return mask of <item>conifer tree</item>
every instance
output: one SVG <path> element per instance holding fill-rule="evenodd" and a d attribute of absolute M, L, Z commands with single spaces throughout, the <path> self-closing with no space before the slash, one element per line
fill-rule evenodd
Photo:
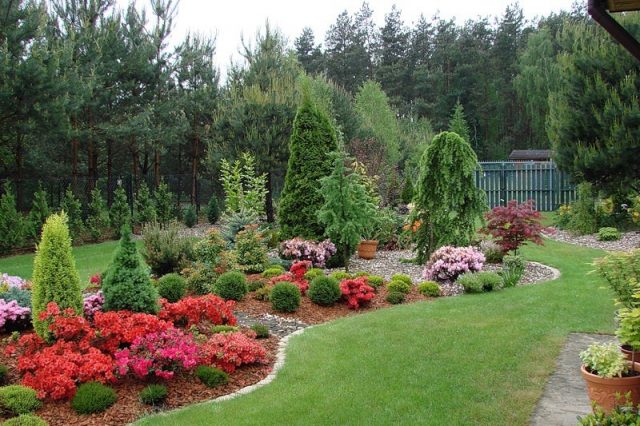
<path fill-rule="evenodd" d="M 72 191 L 71 186 L 68 186 L 60 205 L 60 210 L 65 212 L 68 219 L 68 225 L 70 233 L 73 239 L 79 239 L 81 236 L 83 231 L 82 208 L 82 204 Z"/>
<path fill-rule="evenodd" d="M 42 227 L 50 213 L 50 210 L 47 201 L 47 194 L 40 183 L 38 191 L 35 192 L 32 203 L 32 207 L 30 211 L 28 220 L 30 237 L 36 240 L 39 238 Z"/>
<path fill-rule="evenodd" d="M 434 138 L 432 143 L 426 148 L 421 160 L 419 178 L 417 184 L 417 194 L 414 198 L 417 213 L 421 224 L 417 232 L 417 261 L 422 265 L 433 251 L 445 245 L 464 246 L 469 245 L 475 233 L 475 221 L 480 218 L 487 208 L 485 193 L 475 186 L 475 172 L 478 166 L 476 155 L 469 144 L 458 135 L 452 132 L 442 132 Z"/>
<path fill-rule="evenodd" d="M 331 173 L 331 161 L 327 154 L 337 149 L 337 141 L 335 132 L 327 116 L 316 107 L 308 96 L 305 96 L 296 116 L 290 143 L 290 155 L 284 188 L 280 199 L 279 219 L 283 239 L 298 236 L 309 238 L 321 238 L 324 233 L 324 227 L 317 219 L 317 212 L 323 202 L 321 194 L 317 191 L 318 181 Z"/>
<path fill-rule="evenodd" d="M 126 193 L 122 186 L 119 186 L 114 192 L 114 199 L 109 213 L 110 217 L 111 226 L 116 236 L 120 236 L 120 231 L 125 224 L 129 224 L 130 218 L 130 210 Z"/>
<path fill-rule="evenodd" d="M 207 206 L 207 218 L 210 224 L 215 224 L 219 220 L 220 216 L 220 210 L 218 200 L 214 193 L 210 199 Z"/>
<path fill-rule="evenodd" d="M 157 313 L 158 309 L 158 294 L 150 279 L 149 272 L 138 253 L 135 242 L 131 238 L 131 231 L 128 225 L 124 225 L 121 231 L 121 239 L 112 261 L 105 275 L 102 285 L 105 300 L 104 311 L 125 310 L 134 312 Z"/>
<path fill-rule="evenodd" d="M 349 169 L 345 163 L 353 164 L 353 160 L 347 158 L 344 152 L 338 151 L 330 155 L 333 161 L 333 170 L 331 175 L 320 179 L 321 186 L 319 192 L 323 198 L 323 203 L 317 213 L 318 219 L 325 228 L 325 234 L 336 246 L 345 263 L 345 269 L 349 272 L 349 257 L 361 240 L 367 228 L 371 223 L 375 215 L 376 206 L 371 202 L 371 198 L 361 179 L 354 171 Z"/>
<path fill-rule="evenodd" d="M 155 202 L 145 181 L 142 181 L 139 188 L 135 199 L 134 206 L 135 211 L 134 216 L 135 223 L 140 225 L 151 222 L 156 221 L 156 215 Z"/>
<path fill-rule="evenodd" d="M 32 290 L 32 319 L 35 331 L 39 336 L 46 338 L 48 334 L 47 323 L 39 320 L 39 316 L 46 308 L 48 303 L 55 302 L 61 310 L 69 308 L 73 309 L 77 314 L 82 315 L 83 309 L 83 301 L 81 292 L 79 276 L 71 249 L 71 240 L 67 224 L 67 217 L 64 211 L 62 213 L 51 215 L 44 224 L 40 242 L 37 246 L 33 269 Z"/>
<path fill-rule="evenodd" d="M 7 253 L 13 248 L 21 246 L 24 241 L 24 221 L 21 214 L 17 210 L 15 197 L 11 185 L 6 181 L 3 187 L 3 193 L 0 199 L 0 236 L 0 253 Z"/>
<path fill-rule="evenodd" d="M 449 131 L 458 134 L 464 140 L 468 143 L 470 143 L 470 136 L 469 127 L 466 120 L 463 107 L 459 100 L 458 100 L 454 108 L 449 124 Z"/>
<path fill-rule="evenodd" d="M 167 184 L 163 180 L 154 193 L 154 197 L 156 209 L 156 216 L 159 223 L 165 224 L 172 220 L 175 216 L 175 207 L 174 194 L 170 192 Z"/>
<path fill-rule="evenodd" d="M 102 235 L 103 231 L 109 226 L 110 221 L 105 201 L 102 196 L 100 189 L 96 186 L 91 192 L 91 198 L 88 207 L 87 227 L 91 237 L 94 241 L 98 241 Z"/>

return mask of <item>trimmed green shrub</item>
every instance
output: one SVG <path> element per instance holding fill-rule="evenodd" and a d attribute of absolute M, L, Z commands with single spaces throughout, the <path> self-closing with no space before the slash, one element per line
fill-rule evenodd
<path fill-rule="evenodd" d="M 39 189 L 35 192 L 28 218 L 28 230 L 31 238 L 36 241 L 39 239 L 41 232 L 43 226 L 50 213 L 50 210 L 47 201 L 47 194 L 39 182 Z"/>
<path fill-rule="evenodd" d="M 191 268 L 182 269 L 182 273 L 186 280 L 186 286 L 188 293 L 196 295 L 202 295 L 210 293 L 219 275 L 213 268 L 200 262 L 196 262 Z"/>
<path fill-rule="evenodd" d="M 411 279 L 408 275 L 404 274 L 394 274 L 391 278 L 390 282 L 391 281 L 401 281 L 411 286 L 413 285 L 413 283 Z"/>
<path fill-rule="evenodd" d="M 465 292 L 472 293 L 486 292 L 500 289 L 503 285 L 503 281 L 499 274 L 492 272 L 479 272 L 475 273 L 466 273 L 458 278 L 457 282 L 463 286 L 465 290 Z"/>
<path fill-rule="evenodd" d="M 80 280 L 71 249 L 71 240 L 66 222 L 67 218 L 65 213 L 51 215 L 44 225 L 41 240 L 37 247 L 34 262 L 32 285 L 32 319 L 36 333 L 42 337 L 47 339 L 48 331 L 48 323 L 39 320 L 39 315 L 46 310 L 47 303 L 56 302 L 61 310 L 71 308 L 81 316 L 83 312 L 83 301 L 80 284 Z"/>
<path fill-rule="evenodd" d="M 62 199 L 60 205 L 60 210 L 65 212 L 67 214 L 69 230 L 73 240 L 76 240 L 81 238 L 83 232 L 84 226 L 82 218 L 82 204 L 72 191 L 71 186 L 68 186 Z"/>
<path fill-rule="evenodd" d="M 466 273 L 459 276 L 456 281 L 459 284 L 464 288 L 465 293 L 480 293 L 484 291 L 483 285 L 477 276 L 477 273 Z"/>
<path fill-rule="evenodd" d="M 117 393 L 111 388 L 98 382 L 87 382 L 78 386 L 76 393 L 71 402 L 72 407 L 78 414 L 89 414 L 103 412 L 114 404 L 117 399 Z"/>
<path fill-rule="evenodd" d="M 43 419 L 35 415 L 29 414 L 23 414 L 16 417 L 9 419 L 2 423 L 3 426 L 48 426 L 48 423 Z"/>
<path fill-rule="evenodd" d="M 247 288 L 249 292 L 253 292 L 265 286 L 265 282 L 258 280 L 247 281 Z"/>
<path fill-rule="evenodd" d="M 185 294 L 186 282 L 184 278 L 174 272 L 163 276 L 158 281 L 157 289 L 160 297 L 167 299 L 168 302 L 174 303 L 183 298 Z"/>
<path fill-rule="evenodd" d="M 339 281 L 339 282 L 344 280 L 352 278 L 352 275 L 346 272 L 340 271 L 336 271 L 332 273 L 329 276 Z"/>
<path fill-rule="evenodd" d="M 25 234 L 25 225 L 23 217 L 17 210 L 15 197 L 11 185 L 6 181 L 3 187 L 3 193 L 0 199 L 0 234 L 3 238 L 0 238 L 0 254 L 5 254 L 9 252 L 14 248 L 22 246 L 24 242 Z"/>
<path fill-rule="evenodd" d="M 299 108 L 294 121 L 290 144 L 290 153 L 284 187 L 281 195 L 278 213 L 282 239 L 288 239 L 298 236 L 308 239 L 319 239 L 324 237 L 324 227 L 318 220 L 317 213 L 323 204 L 323 195 L 317 190 L 320 179 L 330 175 L 332 170 L 332 162 L 328 154 L 338 148 L 336 134 L 327 116 L 315 106 L 309 96 L 305 96 Z"/>
<path fill-rule="evenodd" d="M 219 277 L 214 286 L 214 293 L 226 300 L 233 300 L 240 301 L 248 291 L 247 287 L 246 278 L 242 272 L 232 271 L 223 274 Z"/>
<path fill-rule="evenodd" d="M 253 296 L 255 300 L 266 301 L 270 300 L 271 291 L 271 287 L 269 287 L 265 286 L 255 291 Z"/>
<path fill-rule="evenodd" d="M 131 231 L 128 226 L 124 226 L 121 232 L 122 236 L 118 247 L 115 252 L 113 259 L 105 274 L 101 287 L 105 301 L 103 307 L 104 311 L 128 310 L 133 312 L 158 313 L 158 292 L 151 282 L 148 271 L 138 254 L 135 242 L 131 238 Z"/>
<path fill-rule="evenodd" d="M 118 186 L 114 192 L 114 196 L 112 204 L 109 211 L 110 221 L 112 227 L 117 237 L 120 237 L 122 228 L 125 224 L 129 224 L 130 220 L 130 208 L 128 203 L 127 194 L 122 186 Z"/>
<path fill-rule="evenodd" d="M 616 228 L 612 227 L 603 227 L 598 230 L 598 240 L 601 241 L 616 241 L 620 239 L 621 235 L 620 231 Z"/>
<path fill-rule="evenodd" d="M 186 265 L 193 256 L 193 249 L 192 240 L 180 235 L 177 223 L 172 222 L 163 226 L 158 223 L 148 223 L 143 226 L 142 232 L 144 247 L 142 254 L 145 261 L 149 266 L 155 275 L 160 276 L 173 272 L 178 272 Z"/>
<path fill-rule="evenodd" d="M 369 275 L 369 273 L 362 271 L 360 271 L 353 274 L 351 275 L 356 278 L 359 277 L 364 277 L 362 276 L 368 277 Z"/>
<path fill-rule="evenodd" d="M 268 326 L 265 325 L 260 323 L 256 323 L 251 326 L 251 330 L 252 330 L 256 333 L 256 337 L 261 339 L 263 338 L 267 338 L 270 336 L 270 332 Z"/>
<path fill-rule="evenodd" d="M 324 276 L 324 272 L 323 269 L 317 268 L 311 268 L 305 273 L 304 278 L 305 279 L 309 281 L 311 281 L 315 278 L 319 276 Z"/>
<path fill-rule="evenodd" d="M 391 280 L 387 285 L 387 288 L 389 292 L 399 292 L 404 294 L 408 294 L 411 291 L 412 285 L 407 283 L 406 281 L 395 280 Z"/>
<path fill-rule="evenodd" d="M 374 275 L 369 275 L 368 280 L 368 284 L 372 287 L 376 289 L 383 285 L 384 283 L 384 279 L 382 276 Z"/>
<path fill-rule="evenodd" d="M 312 280 L 308 291 L 308 295 L 312 302 L 322 306 L 331 306 L 337 302 L 342 295 L 339 283 L 335 278 L 322 275 L 317 277 Z"/>
<path fill-rule="evenodd" d="M 235 243 L 235 250 L 239 267 L 242 270 L 249 273 L 258 273 L 263 272 L 269 263 L 267 255 L 267 247 L 262 241 L 261 235 L 254 228 L 249 228 L 237 233 Z"/>
<path fill-rule="evenodd" d="M 293 283 L 284 281 L 276 284 L 271 290 L 270 299 L 273 310 L 281 312 L 294 312 L 299 308 L 301 299 L 301 293 L 299 288 L 295 285 Z"/>
<path fill-rule="evenodd" d="M 37 397 L 37 393 L 34 389 L 20 385 L 10 385 L 8 386 L 0 387 L 0 406 L 5 410 L 15 415 L 31 413 L 41 407 L 41 402 Z"/>
<path fill-rule="evenodd" d="M 5 365 L 1 365 L 0 363 L 0 383 L 5 383 L 8 375 L 9 370 L 7 366 Z"/>
<path fill-rule="evenodd" d="M 197 367 L 196 371 L 196 375 L 203 384 L 208 387 L 211 388 L 226 384 L 228 381 L 228 374 L 221 370 L 210 366 L 201 365 Z"/>
<path fill-rule="evenodd" d="M 284 273 L 285 269 L 281 266 L 270 266 L 269 268 L 264 271 L 261 275 L 265 278 L 269 279 L 280 275 Z"/>
<path fill-rule="evenodd" d="M 405 293 L 404 293 L 397 291 L 392 291 L 390 292 L 389 292 L 386 298 L 386 301 L 392 304 L 399 304 L 404 302 L 405 298 Z"/>
<path fill-rule="evenodd" d="M 235 326 L 225 325 L 217 325 L 211 327 L 211 332 L 212 334 L 221 333 L 228 333 L 235 332 L 239 331 L 239 327 Z"/>
<path fill-rule="evenodd" d="M 151 195 L 151 193 L 144 179 L 140 184 L 135 198 L 134 207 L 135 212 L 134 217 L 135 223 L 139 225 L 156 221 L 156 213 L 155 202 Z"/>
<path fill-rule="evenodd" d="M 87 228 L 93 241 L 98 241 L 102 236 L 104 231 L 108 228 L 110 223 L 109 214 L 105 201 L 102 196 L 100 189 L 96 186 L 91 192 L 91 198 L 88 207 Z"/>
<path fill-rule="evenodd" d="M 220 210 L 218 201 L 216 196 L 213 194 L 208 203 L 207 208 L 207 218 L 210 224 L 215 224 L 219 220 L 220 216 Z"/>
<path fill-rule="evenodd" d="M 170 192 L 168 186 L 163 180 L 158 186 L 154 193 L 154 197 L 156 209 L 156 216 L 159 223 L 164 224 L 171 222 L 175 217 L 175 205 L 174 194 Z"/>
<path fill-rule="evenodd" d="M 429 297 L 439 297 L 441 294 L 440 290 L 440 286 L 434 281 L 426 281 L 418 284 L 418 291 L 423 295 Z"/>
<path fill-rule="evenodd" d="M 139 395 L 141 402 L 148 405 L 156 405 L 161 403 L 167 398 L 168 394 L 167 388 L 165 385 L 157 384 L 151 384 L 142 390 Z"/>
<path fill-rule="evenodd" d="M 196 211 L 195 207 L 191 204 L 189 204 L 183 211 L 183 221 L 185 225 L 189 228 L 192 228 L 197 224 L 198 220 Z"/>
<path fill-rule="evenodd" d="M 514 256 L 508 255 L 503 257 L 503 268 L 501 274 L 503 281 L 504 287 L 515 287 L 522 277 L 525 271 L 526 263 L 523 258 L 519 256 Z"/>

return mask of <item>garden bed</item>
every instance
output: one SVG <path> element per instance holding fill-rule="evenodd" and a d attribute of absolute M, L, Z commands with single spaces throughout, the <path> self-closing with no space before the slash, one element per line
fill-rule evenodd
<path fill-rule="evenodd" d="M 567 243 L 586 247 L 611 251 L 629 251 L 640 247 L 640 231 L 622 232 L 619 240 L 613 241 L 598 241 L 598 234 L 580 235 L 576 235 L 564 230 L 556 229 L 555 232 L 545 234 L 545 237 Z"/>

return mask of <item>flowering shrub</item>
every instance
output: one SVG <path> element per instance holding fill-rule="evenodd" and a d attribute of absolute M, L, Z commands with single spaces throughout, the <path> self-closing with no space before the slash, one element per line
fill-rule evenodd
<path fill-rule="evenodd" d="M 100 287 L 102 280 L 100 273 L 96 273 L 90 277 L 90 282 L 91 286 L 98 287 Z"/>
<path fill-rule="evenodd" d="M 487 224 L 481 231 L 494 237 L 496 243 L 501 246 L 504 253 L 514 250 L 517 254 L 517 249 L 528 240 L 540 245 L 543 245 L 541 234 L 544 228 L 540 222 L 541 214 L 534 209 L 534 203 L 532 199 L 524 203 L 519 203 L 515 200 L 510 200 L 506 206 L 498 206 L 485 214 Z"/>
<path fill-rule="evenodd" d="M 18 276 L 11 276 L 4 272 L 0 277 L 0 289 L 9 290 L 7 289 L 13 288 L 24 289 L 28 288 L 30 283 Z"/>
<path fill-rule="evenodd" d="M 0 298 L 0 329 L 3 329 L 7 326 L 23 323 L 29 320 L 31 313 L 31 309 L 27 307 L 21 307 L 16 300 L 7 301 Z"/>
<path fill-rule="evenodd" d="M 365 304 L 372 300 L 375 294 L 374 288 L 368 285 L 368 281 L 367 277 L 363 276 L 353 279 L 348 279 L 344 280 L 340 283 L 340 287 L 343 297 L 345 297 L 349 308 L 352 309 L 358 309 Z"/>
<path fill-rule="evenodd" d="M 280 254 L 283 258 L 290 259 L 311 261 L 313 266 L 321 268 L 324 268 L 327 260 L 336 253 L 337 250 L 335 245 L 328 239 L 321 242 L 308 241 L 301 238 L 294 238 L 282 242 L 280 248 Z"/>
<path fill-rule="evenodd" d="M 454 282 L 458 276 L 468 272 L 476 272 L 481 270 L 485 260 L 484 255 L 472 247 L 460 247 L 444 246 L 434 252 L 427 263 L 423 272 L 424 279 L 442 282 Z"/>
<path fill-rule="evenodd" d="M 94 326 L 98 333 L 94 345 L 106 353 L 113 354 L 124 345 L 130 344 L 137 338 L 149 334 L 168 330 L 172 327 L 172 323 L 160 319 L 156 316 L 142 313 L 134 313 L 127 311 L 115 311 L 105 312 L 97 311 L 94 316 Z"/>
<path fill-rule="evenodd" d="M 309 287 L 309 283 L 304 277 L 309 268 L 313 265 L 311 261 L 297 261 L 291 266 L 290 271 L 284 273 L 272 278 L 269 282 L 269 284 L 273 285 L 280 282 L 290 282 L 296 285 L 300 290 L 301 295 L 305 295 Z"/>
<path fill-rule="evenodd" d="M 194 325 L 199 325 L 202 321 L 207 321 L 215 325 L 236 325 L 236 319 L 232 312 L 235 305 L 235 301 L 226 301 L 217 296 L 209 294 L 204 296 L 196 297 L 187 297 L 175 303 L 169 303 L 165 299 L 161 299 L 161 310 L 158 316 L 160 319 L 183 325 L 188 328 Z"/>
<path fill-rule="evenodd" d="M 83 310 L 85 318 L 92 320 L 96 312 L 101 311 L 104 303 L 104 297 L 102 292 L 98 291 L 97 293 L 90 294 L 85 296 L 83 300 Z"/>
<path fill-rule="evenodd" d="M 208 365 L 214 365 L 219 368 L 228 373 L 234 372 L 236 368 L 242 365 L 265 361 L 266 351 L 263 346 L 248 336 L 239 331 L 232 333 L 219 333 L 215 334 L 201 346 L 201 363 Z"/>
<path fill-rule="evenodd" d="M 199 358 L 198 347 L 195 343 L 191 334 L 186 334 L 175 328 L 171 328 L 165 331 L 148 334 L 136 338 L 130 348 L 117 351 L 115 356 L 118 375 L 125 376 L 130 370 L 137 378 L 145 378 L 151 374 L 164 379 L 171 379 L 177 371 L 181 369 L 188 370 L 194 368 L 198 363 Z"/>

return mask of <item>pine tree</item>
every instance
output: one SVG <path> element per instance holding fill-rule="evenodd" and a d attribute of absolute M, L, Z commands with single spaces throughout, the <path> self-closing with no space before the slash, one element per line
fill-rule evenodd
<path fill-rule="evenodd" d="M 50 213 L 50 210 L 47 201 L 47 194 L 40 184 L 39 189 L 34 194 L 32 205 L 29 215 L 29 227 L 30 237 L 38 241 L 43 226 Z"/>
<path fill-rule="evenodd" d="M 170 192 L 167 184 L 163 180 L 154 193 L 154 197 L 156 208 L 156 212 L 157 220 L 162 224 L 166 224 L 175 218 L 175 205 L 174 194 Z"/>
<path fill-rule="evenodd" d="M 136 247 L 135 241 L 131 240 L 131 230 L 127 224 L 121 230 L 121 239 L 112 261 L 106 273 L 101 287 L 104 294 L 105 301 L 103 309 L 107 311 L 127 310 L 132 312 L 157 313 L 158 309 L 158 294 L 150 279 L 148 270 L 142 261 Z"/>
<path fill-rule="evenodd" d="M 156 213 L 155 204 L 148 187 L 145 181 L 142 181 L 139 188 L 135 199 L 134 206 L 135 211 L 134 216 L 135 223 L 139 225 L 155 221 L 156 219 Z"/>
<path fill-rule="evenodd" d="M 16 209 L 16 202 L 11 185 L 7 181 L 2 188 L 4 192 L 0 198 L 0 235 L 3 235 L 0 239 L 0 253 L 8 253 L 11 249 L 19 247 L 24 243 L 24 220 L 22 216 Z"/>
<path fill-rule="evenodd" d="M 465 116 L 463 107 L 459 100 L 458 100 L 454 108 L 449 124 L 448 130 L 457 134 L 464 140 L 468 143 L 470 143 L 470 137 L 469 128 Z"/>
<path fill-rule="evenodd" d="M 41 240 L 37 246 L 34 262 L 32 284 L 32 320 L 36 333 L 44 338 L 48 337 L 48 323 L 39 320 L 39 315 L 45 311 L 48 303 L 55 302 L 61 310 L 69 308 L 73 309 L 77 314 L 82 315 L 83 311 L 83 302 L 79 276 L 72 253 L 71 240 L 69 233 L 66 214 L 63 212 L 59 214 L 54 214 L 49 217 L 43 227 Z"/>
<path fill-rule="evenodd" d="M 321 238 L 324 233 L 324 227 L 318 222 L 317 211 L 322 204 L 322 196 L 317 190 L 318 180 L 331 174 L 331 164 L 328 154 L 337 148 L 336 134 L 327 117 L 306 96 L 299 109 L 295 119 L 290 145 L 290 155 L 284 188 L 281 195 L 279 214 L 279 220 L 283 239 L 298 236 L 309 238 Z"/>
<path fill-rule="evenodd" d="M 101 194 L 100 189 L 96 186 L 91 192 L 91 198 L 88 207 L 88 215 L 86 223 L 88 230 L 93 241 L 98 241 L 102 235 L 105 229 L 109 226 L 110 222 L 109 215 L 106 204 Z"/>
<path fill-rule="evenodd" d="M 214 193 L 210 199 L 207 206 L 207 218 L 210 224 L 215 224 L 219 220 L 220 216 L 220 210 L 218 200 Z"/>
<path fill-rule="evenodd" d="M 120 232 L 124 225 L 129 224 L 130 220 L 130 209 L 126 193 L 122 186 L 118 186 L 114 192 L 114 199 L 109 212 L 111 226 L 116 236 L 120 237 Z"/>
<path fill-rule="evenodd" d="M 69 230 L 73 240 L 80 239 L 84 228 L 82 217 L 82 204 L 72 191 L 71 186 L 68 186 L 60 205 L 60 210 L 65 212 L 68 219 Z"/>
<path fill-rule="evenodd" d="M 317 213 L 318 219 L 325 228 L 325 233 L 336 246 L 345 263 L 345 269 L 349 272 L 349 257 L 360 241 L 374 218 L 376 206 L 371 202 L 371 198 L 360 177 L 346 166 L 346 162 L 352 163 L 353 159 L 348 159 L 344 152 L 334 152 L 330 156 L 333 161 L 333 170 L 331 174 L 320 179 L 320 192 L 323 198 L 323 203 Z"/>
<path fill-rule="evenodd" d="M 475 186 L 475 172 L 478 167 L 477 158 L 470 145 L 456 133 L 444 132 L 436 136 L 433 141 L 426 149 L 421 160 L 421 167 L 414 200 L 418 217 L 421 223 L 416 235 L 417 243 L 417 261 L 421 264 L 425 263 L 432 252 L 445 245 L 464 246 L 469 245 L 475 233 L 476 222 L 487 208 L 485 193 Z"/>

